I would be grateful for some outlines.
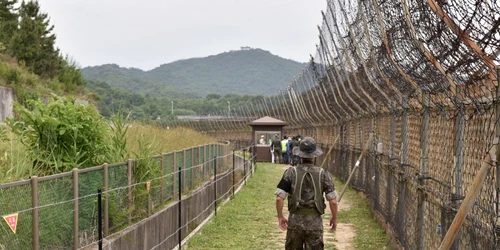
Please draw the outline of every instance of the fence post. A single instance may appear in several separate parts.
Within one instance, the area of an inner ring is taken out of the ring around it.
[[[133,161],[132,159],[128,159],[127,163],[128,175],[128,207],[129,209],[133,207],[132,201],[133,203],[132,194],[132,171]],[[132,212],[129,212],[127,221],[130,226],[132,219]]]
[[[353,151],[357,151],[357,142],[359,138],[358,139],[358,135],[359,123],[360,119],[358,119],[353,122],[354,138]],[[358,171],[356,174],[356,178],[351,182],[353,183],[352,186],[359,186],[359,172],[361,172],[361,169],[358,169]]]
[[[78,181],[79,174],[78,170],[79,169],[75,168],[72,170],[73,184],[73,236],[73,249],[78,249],[79,245],[79,222],[78,218],[79,214],[79,196],[78,187],[79,179]]]
[[[32,197],[32,209],[33,207],[32,214],[32,246],[33,250],[39,250],[39,232],[38,228],[39,224],[38,209],[38,178],[37,176],[33,176],[31,177]]]
[[[101,189],[98,189],[97,205],[98,209],[97,208],[98,217],[97,221],[98,223],[97,227],[98,227],[98,249],[101,250],[103,249],[103,244],[102,225],[102,193]]]
[[[497,203],[496,210],[496,216],[495,229],[497,237],[497,245],[500,245],[500,189],[500,165],[497,160],[497,163],[495,168],[496,172],[496,205]],[[495,116],[497,123],[496,121],[495,128],[496,138],[500,138],[500,122],[498,122],[498,121],[500,117],[500,102],[496,102],[498,103],[495,106]],[[497,89],[496,95],[497,101],[499,100],[500,96],[500,68],[498,65],[497,67],[497,85],[496,91]],[[499,159],[500,159],[500,150],[497,150],[496,159]]]
[[[254,143],[252,146],[252,173],[252,177],[255,172],[256,172],[257,168],[256,159],[257,157],[256,146]]]
[[[181,172],[182,168],[180,165],[178,168],[178,249],[181,250],[182,236],[182,191],[182,184],[183,186]],[[175,160],[175,155],[174,158]]]
[[[187,186],[188,184],[186,180],[187,177],[186,176],[187,169],[186,166],[186,149],[183,149],[183,163],[182,168],[183,166],[182,176],[183,188],[184,190],[188,190],[189,187]]]
[[[372,159],[375,179],[372,188],[374,191],[374,196],[375,208],[380,211],[380,190],[382,187],[380,184],[381,175],[380,177],[380,170],[382,166],[381,162],[381,157],[384,152],[377,152],[377,146],[380,142],[380,134],[379,130],[380,116],[381,109],[380,105],[375,105],[374,109],[376,110],[376,113],[372,123],[372,133],[377,137],[376,141],[374,137],[371,146],[371,150],[374,150],[375,152],[373,159]]]
[[[171,194],[172,199],[174,199],[176,192],[176,191],[180,190],[178,188],[178,181],[176,177],[175,172],[178,171],[177,160],[177,151],[174,151],[172,154],[173,161],[172,168],[172,177],[173,181],[172,188],[172,194]]]
[[[207,174],[206,176],[207,167],[206,164],[207,160],[206,153],[207,155],[206,145],[203,145],[203,174],[202,172],[203,176],[203,180],[205,181],[206,179]]]
[[[233,160],[232,165],[232,183],[233,181],[232,190],[232,194],[234,197],[235,193],[235,150],[233,150],[232,159]]]
[[[393,103],[392,107],[390,129],[390,141],[389,158],[389,162],[390,166],[389,169],[388,188],[387,192],[388,202],[388,213],[386,218],[390,218],[390,224],[394,225],[394,218],[393,214],[394,214],[393,208],[394,194],[394,182],[395,166],[394,162],[395,158],[395,139],[396,135],[395,131],[396,127],[396,115],[395,104]]]
[[[418,196],[417,219],[417,249],[424,249],[425,229],[425,209],[426,195],[423,189],[426,185],[427,171],[428,146],[429,124],[429,119],[430,113],[429,109],[430,99],[430,95],[427,91],[427,93],[423,94],[423,117],[421,127],[421,138],[420,145],[421,149],[420,164],[420,175],[418,181],[419,186],[417,190]]]
[[[359,179],[360,181],[359,186],[362,190],[366,190],[365,183],[365,176],[368,176],[368,174],[364,172],[368,171],[367,170],[366,164],[366,160],[364,159],[362,159],[360,164]],[[361,127],[360,136],[360,146],[361,150],[363,148],[363,144],[365,141],[365,132],[364,121],[364,117],[360,117],[360,129]]]
[[[215,217],[217,214],[217,156],[214,156],[214,209]]]
[[[244,172],[244,177],[243,175],[245,186],[246,184],[246,166],[247,162],[246,157],[246,148],[243,149],[244,158],[243,156],[244,160],[243,168]]]
[[[339,175],[342,181],[344,181],[346,180],[345,175],[346,167],[345,150],[345,130],[344,132],[345,125],[345,121],[340,127],[340,132],[339,130],[340,136],[340,144],[341,142],[340,149],[340,171]]]
[[[463,141],[465,129],[465,118],[464,114],[465,112],[464,107],[461,103],[457,105],[456,110],[457,114],[455,118],[454,135],[454,156],[455,174],[453,177],[453,183],[451,193],[451,207],[443,207],[444,219],[442,222],[442,228],[443,232],[442,237],[446,235],[459,207],[461,204],[461,200],[463,200],[462,183],[462,177],[463,173],[462,169],[463,165],[463,155],[462,151],[463,147]],[[460,249],[459,241],[461,234],[460,230],[450,247],[450,249]]]
[[[405,233],[406,229],[406,196],[407,186],[405,174],[405,170],[408,159],[407,151],[408,147],[408,96],[404,96],[403,99],[402,111],[402,115],[401,148],[400,157],[401,157],[398,175],[399,182],[398,183],[398,198],[396,216],[396,225],[398,229],[397,234],[398,234],[403,245],[403,247],[407,247],[407,242]]]
[[[191,190],[195,189],[195,168],[196,164],[194,159],[195,157],[195,152],[194,147],[191,147],[191,163],[189,169],[190,167],[190,188]]]
[[[349,175],[351,172],[351,163],[354,162],[354,156],[353,152],[350,147],[350,130],[352,120],[349,120],[346,125],[346,148],[346,158],[347,162],[346,166],[347,166],[345,179],[347,179]]]
[[[200,172],[200,167],[202,163],[201,154],[201,146],[198,146],[197,155],[198,155],[197,172],[198,174],[197,175],[201,182],[203,183],[203,179]]]
[[[164,203],[164,191],[165,171],[164,156],[165,156],[163,152],[161,155],[160,162],[161,172],[160,189],[160,205],[163,205]]]
[[[103,210],[104,214],[104,225],[103,230],[104,236],[108,236],[109,234],[109,200],[108,198],[109,196],[107,192],[109,188],[109,173],[108,164],[106,163],[104,164],[103,165],[103,179],[104,177],[103,183],[104,185],[103,189],[105,193],[104,196],[104,206]]]

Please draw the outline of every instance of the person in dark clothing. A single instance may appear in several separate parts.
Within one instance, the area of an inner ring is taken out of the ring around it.
[[[271,146],[270,146],[274,155],[274,158],[275,162],[273,163],[277,163],[280,164],[281,162],[281,158],[282,154],[281,149],[281,143],[280,139],[278,135],[275,135],[275,136],[271,143]]]
[[[293,152],[291,155],[291,165],[294,166],[298,165],[300,162],[300,157],[296,155],[293,155]],[[299,146],[299,144],[298,137],[293,137],[290,143],[291,152],[295,147]]]

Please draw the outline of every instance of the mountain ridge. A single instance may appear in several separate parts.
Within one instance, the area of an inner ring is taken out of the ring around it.
[[[147,71],[133,67],[129,68],[123,67],[113,63],[82,68],[83,76],[87,79],[107,82],[111,86],[126,91],[131,91],[154,96],[184,96],[189,97],[198,96],[203,97],[209,94],[269,95],[277,93],[280,89],[284,89],[290,83],[294,76],[301,72],[305,64],[280,57],[262,49],[251,49],[225,52],[215,55],[178,60],[164,64]]]

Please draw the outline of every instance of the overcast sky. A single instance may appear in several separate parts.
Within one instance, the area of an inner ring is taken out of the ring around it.
[[[148,70],[163,64],[182,59],[212,55],[246,46],[267,50],[276,55],[301,62],[307,62],[309,53],[314,55],[315,46],[318,42],[318,32],[316,26],[321,23],[321,10],[326,8],[326,0],[39,0],[43,12],[48,13],[54,26],[57,37],[57,45],[63,53],[71,55],[82,67],[113,63],[126,67],[133,67]]]

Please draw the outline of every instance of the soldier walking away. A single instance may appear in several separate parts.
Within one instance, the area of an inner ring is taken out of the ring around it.
[[[283,230],[287,230],[285,249],[290,250],[305,249],[305,246],[313,250],[320,250],[324,249],[322,215],[326,207],[323,194],[325,194],[326,199],[329,203],[332,217],[329,224],[332,231],[336,230],[337,224],[337,196],[331,176],[329,172],[313,164],[313,159],[323,153],[321,149],[317,148],[315,140],[310,137],[305,137],[298,146],[293,149],[293,153],[301,158],[302,163],[297,166],[290,167],[285,172],[277,187],[276,194],[276,205],[279,227]],[[282,213],[284,202],[288,195],[288,207],[289,215],[288,219],[284,217]]]
[[[279,135],[275,135],[275,136],[271,143],[271,147],[274,157],[274,163],[276,163],[280,164],[281,162],[282,155],[281,148],[281,143]]]

